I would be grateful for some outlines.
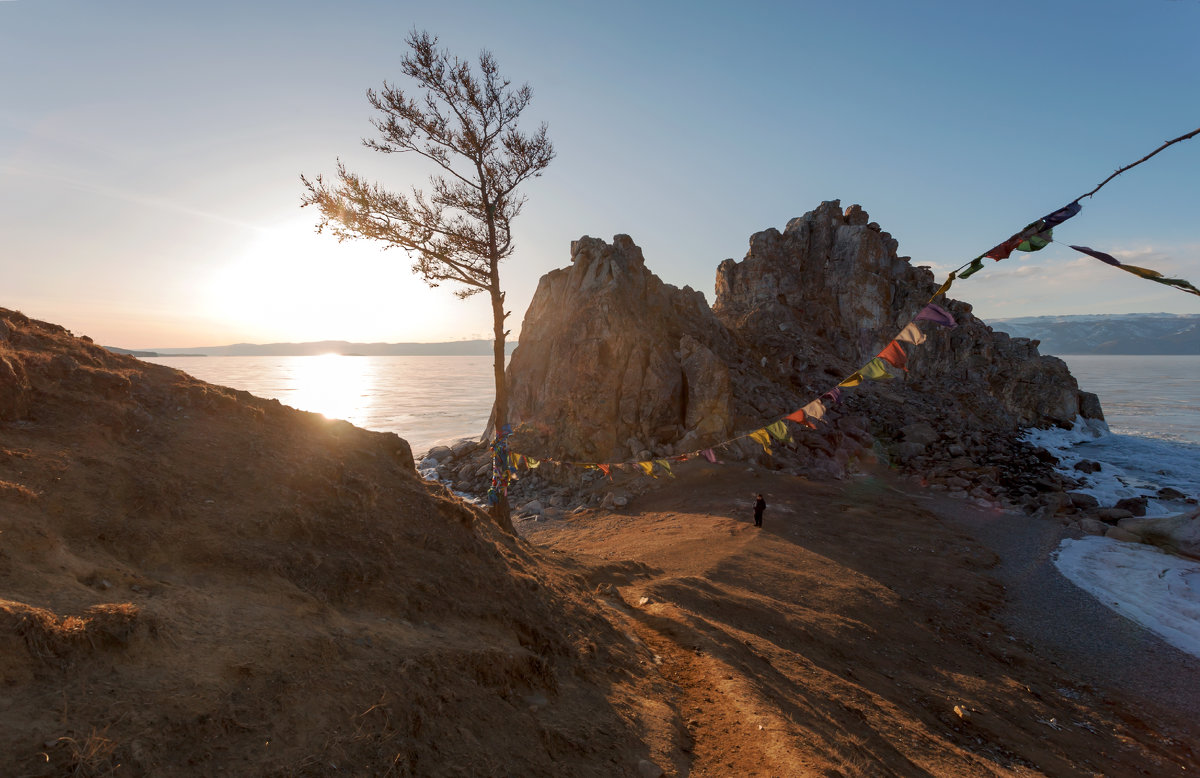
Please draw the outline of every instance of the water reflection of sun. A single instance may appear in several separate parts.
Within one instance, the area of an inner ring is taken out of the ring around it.
[[[296,359],[294,375],[295,392],[287,400],[288,404],[299,409],[322,414],[329,418],[346,420],[361,425],[368,416],[373,402],[374,371],[370,359],[330,353],[319,356]]]

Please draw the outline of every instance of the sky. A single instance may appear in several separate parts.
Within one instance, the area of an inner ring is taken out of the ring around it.
[[[437,341],[491,337],[491,310],[484,295],[458,301],[447,287],[427,288],[401,251],[314,234],[314,209],[300,209],[301,175],[332,174],[338,161],[396,191],[423,185],[432,170],[412,155],[382,155],[361,146],[373,133],[365,90],[405,81],[399,68],[409,30],[427,30],[461,58],[491,50],[506,77],[534,88],[525,126],[546,122],[558,155],[542,176],[524,186],[529,202],[513,226],[518,250],[501,268],[515,333],[542,274],[569,264],[572,239],[630,234],[663,281],[704,291],[711,305],[717,264],[745,256],[749,237],[835,199],[861,205],[918,265],[930,265],[938,278],[1167,141],[1200,127],[1200,0],[1012,0],[1001,3],[859,0],[836,2],[401,2],[328,1],[163,3],[116,0],[0,0],[0,262],[0,306],[63,325],[106,345],[141,348],[334,339],[373,342]],[[1200,137],[1175,146],[1108,184],[1055,236],[1200,284]],[[1200,299],[1132,276],[1054,244],[989,267],[953,289],[983,317],[1148,312],[1200,313]]]

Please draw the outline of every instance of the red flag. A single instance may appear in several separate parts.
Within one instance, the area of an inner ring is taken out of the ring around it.
[[[897,341],[893,340],[877,356],[883,359],[893,366],[900,369],[907,371],[907,355]]]
[[[816,429],[816,425],[812,422],[807,420],[807,415],[803,409],[800,409],[785,417],[788,420],[803,424],[812,429]]]

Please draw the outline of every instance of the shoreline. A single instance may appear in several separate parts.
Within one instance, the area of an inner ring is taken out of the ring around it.
[[[1054,662],[1073,669],[1084,680],[1097,687],[1109,686],[1136,700],[1139,705],[1155,710],[1172,709],[1200,719],[1200,659],[1171,645],[1151,629],[1104,606],[1096,597],[1065,578],[1050,558],[1063,539],[1084,537],[1080,532],[1062,526],[1059,522],[1017,512],[1007,512],[1001,522],[991,513],[975,506],[935,498],[930,507],[949,526],[966,531],[998,555],[1000,562],[995,571],[1009,594],[1004,612],[1007,625],[1023,637],[1036,641]]]

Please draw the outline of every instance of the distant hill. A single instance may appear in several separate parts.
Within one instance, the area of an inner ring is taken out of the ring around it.
[[[1200,314],[1139,313],[1135,314],[1108,314],[1022,317],[989,321],[993,328],[1014,336],[1041,340],[1039,351],[1044,354],[1095,354],[1200,355]]]
[[[170,356],[313,356],[332,353],[345,355],[376,356],[462,355],[467,356],[490,356],[492,352],[492,340],[464,340],[438,343],[356,343],[344,341],[328,341],[293,343],[252,344],[244,343],[220,346],[181,348],[158,348],[134,351],[113,347],[107,347],[110,351],[139,357]],[[517,344],[512,341],[506,343],[506,353],[510,355]]]

